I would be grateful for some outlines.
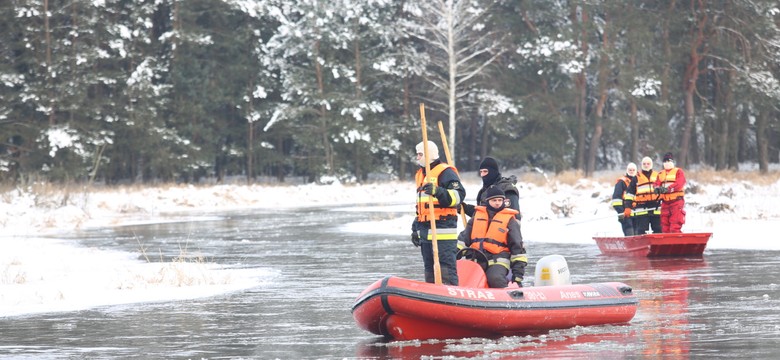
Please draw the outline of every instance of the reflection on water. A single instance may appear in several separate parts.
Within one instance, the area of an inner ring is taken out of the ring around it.
[[[630,353],[632,348],[635,350],[636,334],[629,326],[600,326],[602,327],[580,328],[552,331],[544,335],[519,337],[513,336],[496,339],[467,339],[443,341],[439,340],[419,341],[388,341],[382,338],[377,338],[364,341],[359,344],[357,354],[358,358],[393,359],[411,359],[428,357],[483,358],[487,356],[492,359],[501,358],[521,358],[543,354],[544,358],[573,359],[603,358],[616,359],[622,358],[622,353]]]
[[[361,358],[514,358],[518,357],[577,358],[685,359],[698,356],[723,357],[772,358],[780,340],[780,273],[780,252],[758,251],[706,251],[703,258],[653,260],[602,256],[596,245],[551,244],[527,240],[531,266],[543,255],[558,254],[565,255],[575,283],[620,281],[632,286],[641,302],[636,316],[628,325],[583,327],[552,331],[544,335],[490,339],[389,342],[357,327],[349,311],[357,295],[368,285],[389,274],[420,280],[423,272],[420,255],[405,236],[378,234],[343,234],[337,230],[340,224],[358,221],[391,219],[400,213],[308,210],[214,214],[205,221],[128,226],[73,234],[72,239],[86,245],[138,253],[141,245],[151,254],[150,261],[163,261],[182,255],[182,250],[228,267],[270,269],[279,275],[261,286],[241,292],[195,300],[102,307],[86,311],[46,314],[0,319],[0,354],[20,358],[278,358],[282,359]]]
[[[703,290],[708,286],[695,273],[700,272],[705,273],[708,267],[705,258],[693,259],[678,258],[664,259],[653,259],[639,258],[624,262],[627,272],[636,274],[634,286],[644,292],[651,293],[653,297],[643,297],[640,301],[643,318],[648,323],[643,328],[641,335],[644,346],[640,353],[647,358],[660,356],[666,359],[684,359],[689,357],[690,351],[690,329],[688,308],[689,302],[689,289],[693,287]]]

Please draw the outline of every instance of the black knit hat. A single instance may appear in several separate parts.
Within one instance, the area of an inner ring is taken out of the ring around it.
[[[494,158],[490,157],[485,157],[480,164],[479,169],[485,169],[492,170],[489,172],[494,173],[498,173],[499,169],[499,166],[497,162]]]
[[[663,157],[663,162],[672,161],[674,161],[673,154],[671,152],[667,152]]]
[[[486,202],[491,199],[493,198],[502,197],[500,198],[505,198],[505,194],[499,187],[495,186],[490,186],[485,192],[484,198]]]

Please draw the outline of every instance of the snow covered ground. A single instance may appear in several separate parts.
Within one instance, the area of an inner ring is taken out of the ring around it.
[[[273,186],[254,185],[174,186],[110,189],[15,189],[0,193],[0,317],[43,312],[76,310],[102,305],[202,297],[253,287],[273,278],[275,274],[261,270],[225,268],[219,264],[192,262],[151,263],[139,261],[139,254],[90,249],[56,239],[56,235],[77,229],[168,221],[175,217],[251,208],[275,208],[334,205],[344,206],[374,204],[372,211],[406,211],[412,209],[413,185],[406,181],[361,185],[323,185]],[[758,185],[743,181],[707,184],[695,182],[689,174],[689,190],[686,196],[687,221],[684,232],[714,232],[707,249],[757,249],[780,250],[780,243],[767,236],[780,227],[780,181],[767,185]],[[593,244],[592,235],[621,235],[620,227],[609,204],[613,182],[583,179],[570,186],[555,181],[542,185],[520,182],[523,234],[527,243],[548,242]],[[398,219],[344,225],[342,231],[396,234],[406,241],[412,213]],[[480,185],[476,176],[464,176],[468,201],[472,201]]]

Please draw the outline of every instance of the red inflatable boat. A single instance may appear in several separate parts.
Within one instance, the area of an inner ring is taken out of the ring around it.
[[[638,301],[629,286],[615,282],[575,285],[543,286],[520,288],[487,288],[484,272],[481,267],[472,261],[458,260],[458,269],[461,286],[438,285],[391,276],[377,281],[362,292],[352,307],[353,317],[360,327],[373,333],[398,340],[427,339],[448,339],[472,337],[494,337],[540,333],[548,330],[593,325],[625,323],[631,320],[636,313]]]
[[[610,255],[649,257],[676,256],[701,256],[712,233],[654,233],[634,236],[602,237],[593,237],[603,254]]]

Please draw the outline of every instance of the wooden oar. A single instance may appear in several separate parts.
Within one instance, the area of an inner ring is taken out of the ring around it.
[[[434,272],[435,284],[442,285],[441,267],[439,259],[439,255],[436,230],[435,216],[433,200],[433,193],[428,197],[429,207],[430,230],[432,237],[433,256],[434,264]],[[427,128],[425,114],[424,103],[420,103],[420,109],[423,144],[424,159],[426,172],[425,182],[429,181],[430,167],[428,144]],[[434,178],[433,181],[438,180]],[[437,184],[433,184],[435,187]]]
[[[442,121],[438,121],[438,126],[440,133],[446,157],[447,163],[455,168],[454,162],[451,158],[447,140],[443,126]],[[462,220],[464,227],[468,226],[467,225],[467,221],[464,208],[461,204],[460,208],[460,212]],[[462,201],[464,199],[461,199],[461,203]]]

